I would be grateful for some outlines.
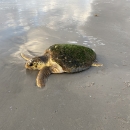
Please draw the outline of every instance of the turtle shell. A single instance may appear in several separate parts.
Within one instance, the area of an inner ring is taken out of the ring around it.
[[[82,46],[73,44],[57,44],[50,46],[48,50],[49,50],[50,55],[52,59],[52,61],[53,61],[60,65],[64,71],[69,73],[73,72],[77,72],[82,71],[89,68],[92,64],[96,58],[96,53],[91,49],[87,47]]]

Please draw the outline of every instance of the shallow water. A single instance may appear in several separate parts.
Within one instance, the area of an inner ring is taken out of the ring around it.
[[[24,44],[27,48],[31,49],[30,48],[29,46],[34,47],[34,44],[40,44],[41,46],[58,42],[77,41],[81,39],[80,37],[82,37],[79,31],[79,26],[83,24],[84,24],[87,19],[90,9],[90,0],[80,0],[74,1],[76,0],[69,1],[69,0],[64,2],[61,0],[54,0],[50,1],[44,0],[28,0],[30,1],[22,0],[10,0],[6,1],[0,1],[0,18],[1,16],[0,27],[1,27],[0,32],[1,40],[6,40],[13,37],[15,39],[14,42],[9,44],[13,44],[15,41],[15,44]]]

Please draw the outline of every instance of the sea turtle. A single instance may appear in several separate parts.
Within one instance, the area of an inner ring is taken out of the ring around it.
[[[21,56],[26,60],[25,67],[26,69],[35,70],[40,70],[36,79],[37,86],[41,88],[41,87],[45,86],[45,82],[48,77],[51,73],[70,73],[79,72],[87,69],[91,66],[103,66],[102,64],[95,62],[96,57],[96,53],[91,49],[87,47],[73,44],[55,44],[51,46],[45,51],[44,55],[32,58],[29,58],[25,56],[25,55],[21,53]]]

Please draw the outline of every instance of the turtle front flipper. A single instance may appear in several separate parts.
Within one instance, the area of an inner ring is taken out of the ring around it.
[[[44,67],[40,70],[36,79],[37,86],[41,88],[44,87],[47,79],[51,73],[50,67],[48,66],[46,66]]]
[[[31,59],[32,58],[30,58],[24,54],[22,53],[20,53],[21,57],[25,60],[27,61]]]

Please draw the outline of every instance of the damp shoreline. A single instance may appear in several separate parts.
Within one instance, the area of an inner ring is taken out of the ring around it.
[[[0,127],[1,130],[47,130],[93,130],[114,130],[130,129],[130,123],[129,112],[130,94],[129,88],[130,84],[130,74],[129,70],[130,62],[129,44],[130,38],[130,19],[129,15],[130,9],[130,4],[129,0],[124,1],[120,0],[94,0],[91,4],[91,10],[89,17],[87,13],[88,2],[84,0],[71,1],[67,1],[63,4],[60,0],[50,2],[42,0],[30,0],[31,4],[26,1],[13,1],[16,2],[20,2],[22,8],[20,9],[16,7],[10,7],[4,6],[0,8],[0,13],[1,19],[0,24],[1,28],[0,31],[1,35],[0,38],[1,42],[0,55]],[[35,55],[41,55],[51,45],[57,43],[69,43],[83,45],[91,48],[97,53],[97,61],[103,64],[103,67],[92,67],[89,69],[80,73],[70,74],[52,74],[48,79],[45,88],[41,89],[37,87],[35,82],[38,71],[26,71],[24,67],[25,61],[20,57],[20,53]]]

